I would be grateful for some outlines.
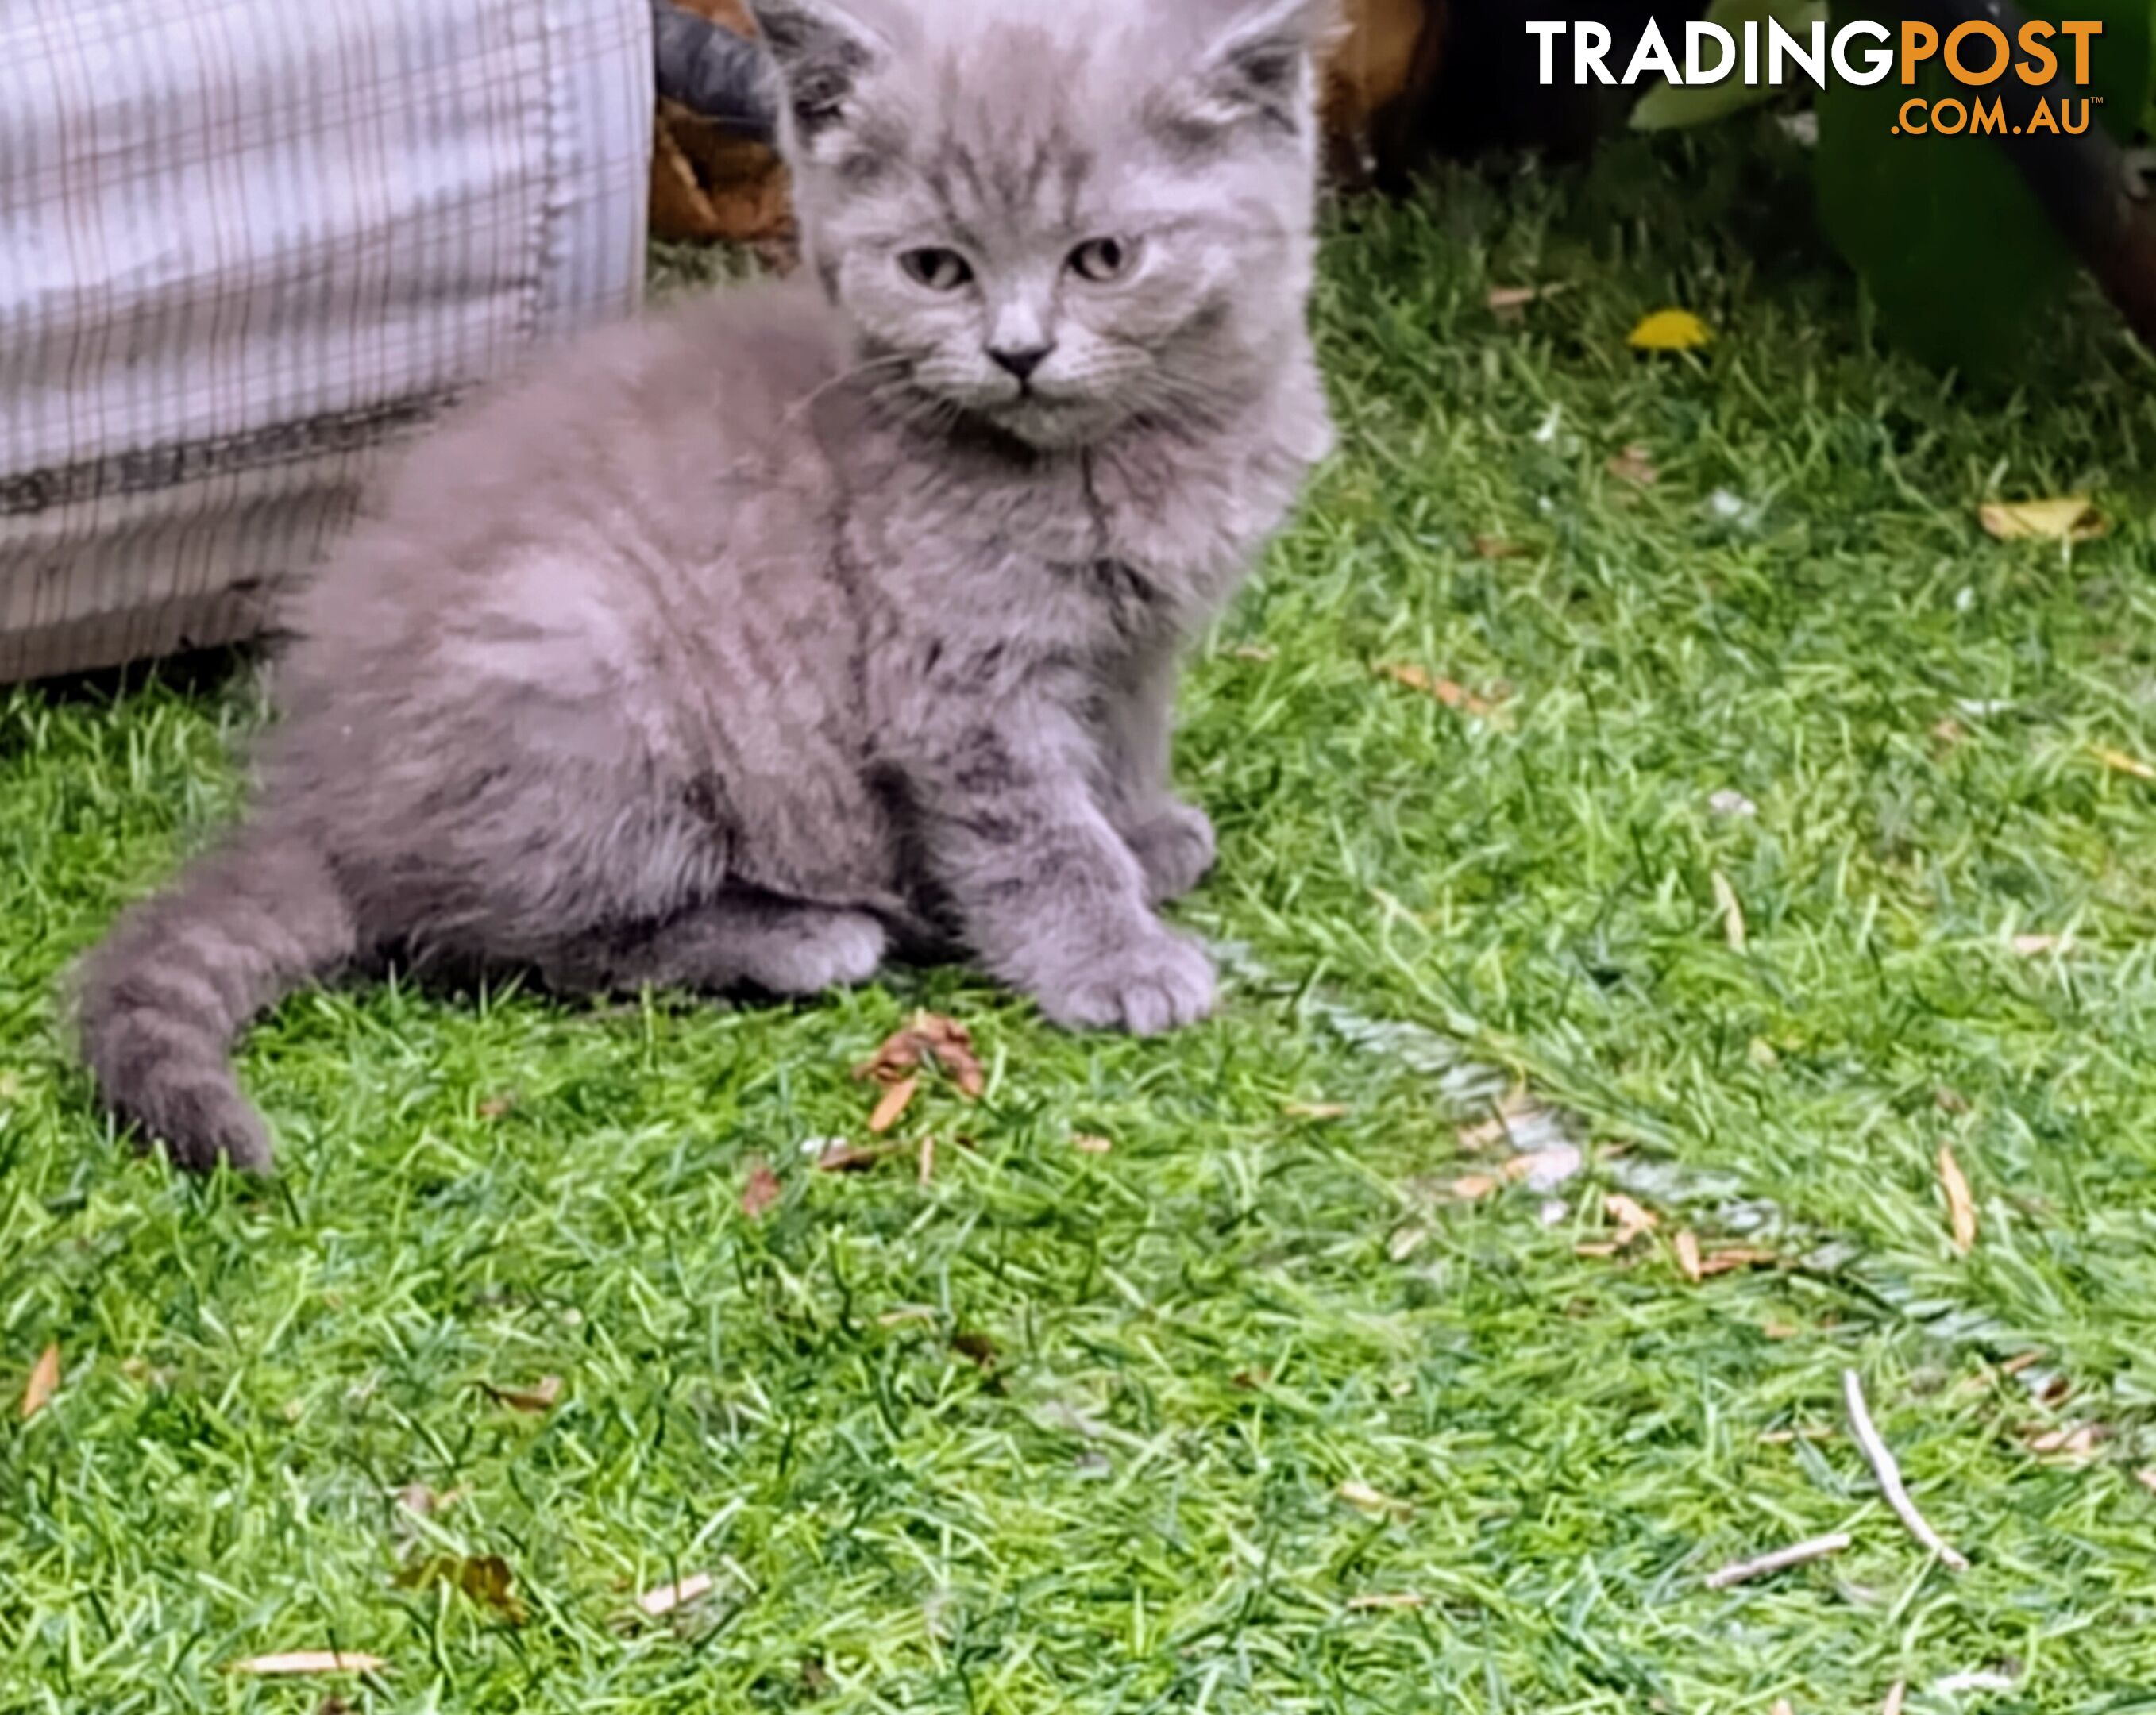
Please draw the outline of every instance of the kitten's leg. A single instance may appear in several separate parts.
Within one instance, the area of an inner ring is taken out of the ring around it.
[[[543,973],[552,986],[597,992],[676,987],[718,992],[751,988],[778,996],[807,995],[871,979],[880,965],[888,947],[886,931],[872,915],[744,892],[726,894],[659,924],[579,940],[546,963]]]
[[[1173,900],[1192,890],[1214,865],[1216,843],[1212,825],[1203,811],[1175,796],[1169,783],[1169,760],[1178,662],[1176,648],[1165,642],[1133,655],[1111,689],[1103,737],[1107,774],[1104,807],[1113,825],[1136,855],[1146,877],[1148,896],[1157,902]]]
[[[1162,924],[1148,906],[1147,879],[1134,854],[1105,815],[1090,784],[1097,771],[1097,742],[1057,709],[1036,706],[968,711],[964,720],[924,746],[910,770],[931,865],[959,914],[968,943],[988,971],[1033,996],[1050,1019],[1070,1027],[1118,1027],[1146,1035],[1193,1022],[1210,1012],[1215,994],[1212,966],[1199,947]]]

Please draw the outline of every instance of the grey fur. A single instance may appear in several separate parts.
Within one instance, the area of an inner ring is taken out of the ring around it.
[[[1312,263],[1312,49],[1325,8],[1302,0],[757,0],[791,95],[785,119],[814,283],[748,289],[599,337],[461,418],[412,460],[360,534],[296,600],[251,819],[167,893],[129,911],[81,973],[82,1042],[105,1101],[191,1168],[268,1168],[270,1140],[227,1063],[231,1036],[290,987],[392,959],[459,973],[521,967],[568,991],[675,984],[798,994],[869,977],[891,948],[957,945],[1064,1024],[1157,1032],[1204,1016],[1214,999],[1208,959],[1152,910],[1195,883],[1214,858],[1210,824],[1169,790],[1168,739],[1178,650],[1225,600],[1329,440],[1303,315]],[[901,254],[932,245],[963,253],[972,280],[939,291],[900,265]],[[1132,265],[1105,282],[1073,270],[1074,249],[1107,236]],[[990,354],[1014,342],[1051,352],[1024,383]]]

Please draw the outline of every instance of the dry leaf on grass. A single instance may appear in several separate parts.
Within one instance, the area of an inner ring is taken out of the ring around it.
[[[775,1173],[766,1162],[757,1160],[752,1162],[740,1198],[740,1206],[744,1214],[752,1220],[759,1220],[782,1199],[783,1187]]]
[[[1605,467],[1611,476],[1641,486],[1652,486],[1659,481],[1660,471],[1653,463],[1648,449],[1637,444],[1628,446],[1608,460]]]
[[[492,1120],[502,1117],[516,1107],[520,1098],[516,1091],[508,1091],[481,1101],[476,1110],[478,1116],[483,1119]]]
[[[901,1078],[886,1086],[867,1122],[870,1134],[880,1135],[891,1130],[902,1116],[920,1087],[917,1075]]]
[[[393,1582],[400,1589],[425,1589],[441,1585],[456,1590],[475,1604],[491,1610],[512,1626],[522,1626],[529,1618],[527,1606],[516,1593],[514,1575],[506,1561],[498,1555],[467,1556],[441,1555],[427,1558],[400,1571]]]
[[[1071,1146],[1081,1153],[1094,1155],[1105,1155],[1112,1152],[1113,1145],[1109,1138],[1099,1135],[1082,1134],[1072,1136]]]
[[[1779,1698],[1773,1707],[1770,1715],[1794,1715],[1794,1709],[1788,1698]]]
[[[1731,950],[1741,953],[1747,950],[1748,941],[1748,925],[1741,901],[1732,884],[1722,872],[1717,870],[1712,874],[1712,883],[1726,943]]]
[[[900,1145],[855,1146],[842,1139],[832,1139],[824,1145],[814,1163],[817,1171],[827,1173],[861,1173],[870,1171],[905,1146]]]
[[[1948,1207],[1952,1241],[1956,1250],[1966,1255],[1974,1248],[1978,1235],[1978,1216],[1969,1184],[1950,1144],[1942,1143],[1938,1153],[1938,1173]]]
[[[1656,352],[1684,352],[1702,348],[1713,339],[1712,331],[1700,316],[1683,309],[1666,309],[1644,317],[1629,334],[1627,342],[1633,350]]]
[[[1435,699],[1447,708],[1482,718],[1496,716],[1512,691],[1509,685],[1493,686],[1491,696],[1481,696],[1451,679],[1435,675],[1419,665],[1407,663],[1379,663],[1374,670],[1378,675]]]
[[[1673,1236],[1672,1245],[1680,1271],[1688,1282],[1697,1286],[1705,1276],[1700,1246],[1696,1235],[1690,1230],[1681,1230]]]
[[[2096,539],[2105,533],[2108,526],[2088,496],[2078,495],[2019,502],[1992,502],[1979,506],[1978,519],[1984,531],[2000,541],[2033,540],[2076,542]]]
[[[432,1516],[447,1510],[462,1497],[463,1490],[455,1488],[445,1492],[439,1492],[425,1483],[414,1481],[396,1492],[396,1498],[400,1505],[412,1513],[424,1517]]]
[[[1703,1278],[1755,1267],[1774,1267],[1782,1266],[1784,1260],[1777,1252],[1754,1247],[1733,1246],[1707,1252],[1701,1258],[1700,1271]]]
[[[383,1658],[363,1653],[336,1651],[311,1651],[267,1655],[231,1663],[228,1671],[259,1676],[294,1676],[335,1673],[373,1673],[383,1671],[388,1666]]]
[[[952,1019],[923,1011],[916,1014],[906,1027],[887,1038],[872,1057],[853,1069],[852,1076],[895,1086],[927,1063],[938,1065],[955,1081],[962,1094],[970,1100],[980,1097],[985,1088],[984,1076],[968,1029]]]
[[[991,1337],[978,1331],[961,1331],[951,1336],[950,1348],[985,1371],[996,1368],[999,1356],[998,1348]]]
[[[1368,1513],[1404,1517],[1412,1512],[1412,1507],[1407,1503],[1386,1495],[1366,1483],[1355,1480],[1348,1480],[1341,1484],[1337,1492],[1341,1499],[1359,1510]]]
[[[1488,291],[1486,300],[1488,309],[1507,320],[1520,320],[1528,306],[1563,294],[1571,289],[1570,282],[1554,282],[1550,284],[1495,287]]]
[[[2156,1493],[2156,1468],[2141,1468],[2133,1472],[2135,1481],[2150,1492]]]
[[[1881,1715],[1902,1715],[1907,1691],[1907,1682],[1897,1679],[1890,1687],[1881,1708]]]
[[[2146,781],[2156,782],[2156,767],[2124,752],[2105,747],[2092,747],[2091,752],[2094,758],[2107,769]]]
[[[1310,1121],[1333,1121],[1348,1117],[1352,1110],[1344,1104],[1291,1102],[1282,1105],[1281,1111],[1284,1117]]]
[[[648,1617],[659,1618],[706,1595],[715,1587],[715,1579],[709,1574],[698,1573],[670,1584],[645,1590],[636,1598],[637,1607]]]
[[[61,1379],[61,1353],[58,1343],[50,1343],[44,1349],[30,1372],[21,1398],[19,1411],[20,1419],[28,1421],[45,1407],[58,1388]]]
[[[1487,561],[1503,561],[1529,557],[1534,552],[1532,548],[1502,537],[1484,535],[1473,537],[1472,547],[1476,557]]]
[[[2065,953],[2072,951],[2074,943],[2071,935],[2027,934],[2015,937],[2010,943],[2012,951],[2022,958],[2035,958],[2056,952]]]
[[[1397,1230],[1389,1241],[1387,1250],[1389,1259],[1394,1262],[1404,1262],[1412,1256],[1430,1237],[1429,1230],[1419,1226],[1406,1226]]]
[[[937,1159],[936,1142],[932,1134],[924,1133],[918,1142],[916,1155],[916,1178],[919,1184],[925,1186],[931,1184],[934,1178]]]
[[[559,1399],[562,1388],[562,1379],[557,1375],[546,1375],[529,1388],[516,1387],[503,1388],[490,1383],[481,1384],[485,1391],[496,1403],[525,1414],[537,1415],[549,1411]]]
[[[1617,1226],[1614,1243],[1620,1248],[1627,1246],[1641,1235],[1658,1226],[1659,1218],[1632,1198],[1622,1193],[1611,1193],[1604,1196],[1604,1213]]]
[[[2066,1428],[2046,1429],[2027,1425],[2020,1431],[2025,1444],[2032,1453],[2079,1463],[2095,1459],[2100,1445],[2112,1434],[2107,1425],[2083,1424]]]

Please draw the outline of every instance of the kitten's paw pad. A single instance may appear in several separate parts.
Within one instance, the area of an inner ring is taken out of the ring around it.
[[[1145,1037],[1196,1023],[1212,1013],[1216,1001],[1216,980],[1210,960],[1197,945],[1164,929],[1137,945],[1107,954],[1077,970],[1052,992],[1045,988],[1039,999],[1050,1019],[1068,1028],[1119,1030]]]
[[[1195,887],[1213,868],[1217,851],[1214,827],[1202,809],[1178,801],[1172,802],[1132,834],[1129,844],[1144,873],[1150,898],[1157,903],[1178,898]]]
[[[888,934],[878,920],[860,912],[836,911],[815,914],[805,913],[770,946],[758,949],[752,979],[759,986],[778,994],[805,995],[870,981],[880,968],[888,949]]]

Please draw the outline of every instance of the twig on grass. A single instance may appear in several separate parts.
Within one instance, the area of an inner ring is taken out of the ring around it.
[[[1850,1547],[1851,1539],[1846,1533],[1835,1533],[1804,1540],[1747,1560],[1729,1564],[1707,1576],[1705,1584],[1711,1590],[1718,1590],[1825,1558]]]
[[[1871,1419],[1859,1374],[1854,1369],[1844,1370],[1844,1393],[1851,1428],[1889,1505],[1912,1535],[1955,1572],[1968,1570],[1969,1564],[1965,1557],[1945,1542],[1922,1517],[1907,1492],[1896,1461]]]

